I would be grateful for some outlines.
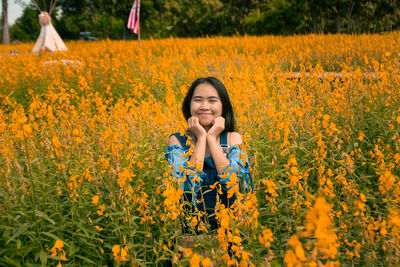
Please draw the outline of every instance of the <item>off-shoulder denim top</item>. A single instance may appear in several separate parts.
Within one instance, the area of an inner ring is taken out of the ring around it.
[[[219,176],[212,157],[204,158],[203,171],[199,171],[194,167],[189,167],[187,162],[191,159],[187,152],[190,148],[190,144],[187,139],[187,135],[182,135],[178,133],[173,134],[179,141],[181,145],[172,145],[167,147],[165,151],[166,158],[172,170],[172,175],[178,179],[183,180],[181,186],[184,193],[184,198],[195,206],[202,212],[205,206],[211,228],[211,230],[217,229],[217,223],[214,212],[218,192],[216,184],[220,184],[221,188],[219,196],[220,201],[227,207],[231,207],[236,198],[234,194],[230,199],[227,192],[230,188],[230,178],[232,173],[236,173],[240,188],[244,191],[248,191],[253,189],[253,184],[249,170],[249,165],[247,156],[242,145],[227,146],[227,131],[220,134],[220,144],[230,163],[223,171]]]

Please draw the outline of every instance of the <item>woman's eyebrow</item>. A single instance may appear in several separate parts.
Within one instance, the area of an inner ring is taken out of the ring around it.
[[[204,98],[213,99],[219,99],[219,97],[215,96],[209,96]],[[192,99],[203,99],[203,97],[201,96],[193,96]]]

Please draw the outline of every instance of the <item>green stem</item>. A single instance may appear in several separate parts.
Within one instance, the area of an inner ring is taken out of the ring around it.
[[[42,249],[42,246],[40,238],[39,223],[37,218],[36,217],[36,209],[37,209],[36,205],[35,186],[34,180],[32,175],[31,166],[30,153],[29,155],[28,143],[25,134],[24,130],[23,132],[25,153],[27,161],[28,173],[29,178],[31,183],[31,188],[32,196],[31,201],[32,217],[35,222],[35,224],[37,239],[38,243]]]

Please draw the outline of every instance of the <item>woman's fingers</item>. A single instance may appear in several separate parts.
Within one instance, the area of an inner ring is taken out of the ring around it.
[[[199,118],[193,116],[188,119],[188,127],[189,131],[190,131],[198,137],[207,135],[206,134],[206,132],[204,128],[200,125]]]
[[[218,117],[214,119],[213,125],[209,131],[208,131],[207,135],[212,137],[215,138],[222,132],[224,131],[225,127],[225,119],[222,117]]]
[[[193,116],[189,118],[188,121],[188,126],[189,128],[194,126],[198,123],[198,119],[195,117],[194,118]],[[197,123],[196,124],[196,119],[197,119]]]
[[[222,117],[217,117],[214,121],[214,125],[218,126],[219,127],[223,127],[224,129],[225,123],[225,119]]]

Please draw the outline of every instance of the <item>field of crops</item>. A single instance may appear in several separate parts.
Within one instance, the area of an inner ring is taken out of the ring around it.
[[[381,35],[314,35],[283,37],[224,37],[193,39],[142,40],[141,49],[135,41],[66,42],[69,52],[34,55],[28,53],[34,44],[0,46],[0,220],[0,266],[50,265],[77,266],[148,265],[163,266],[169,262],[177,265],[206,266],[218,265],[241,266],[355,266],[398,266],[400,262],[400,74],[399,52],[400,32]],[[238,128],[245,142],[255,186],[255,193],[241,194],[234,185],[231,190],[239,198],[233,209],[218,208],[216,213],[221,226],[216,233],[206,233],[194,240],[194,246],[184,246],[180,227],[184,219],[193,227],[206,228],[199,212],[183,214],[183,205],[180,201],[181,191],[177,181],[169,173],[164,153],[170,133],[186,130],[180,103],[193,80],[205,76],[215,76],[225,84],[232,100]],[[341,72],[341,78],[330,75],[320,76],[325,72]],[[299,72],[299,78],[293,78],[290,72]],[[8,55],[10,50],[18,51],[17,55]]]

